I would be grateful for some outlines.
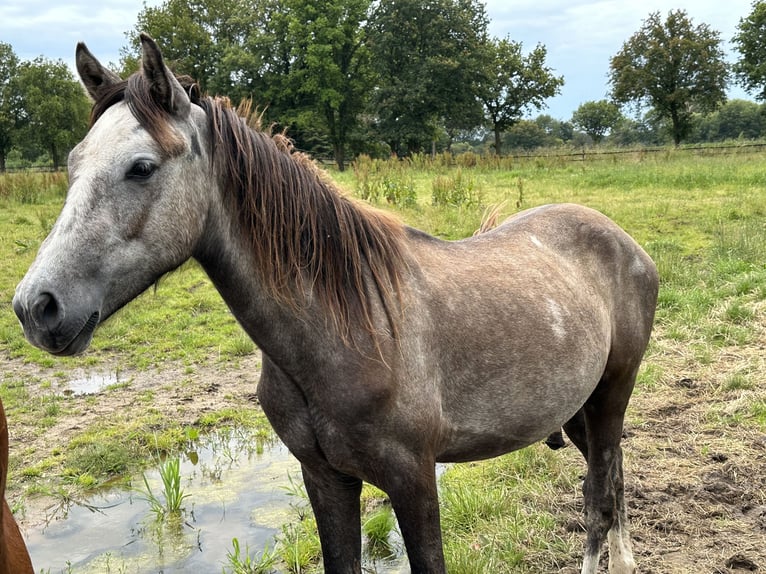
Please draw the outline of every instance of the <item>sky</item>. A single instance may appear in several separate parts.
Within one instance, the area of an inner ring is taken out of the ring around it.
[[[619,51],[626,40],[637,31],[650,13],[658,11],[665,17],[670,10],[681,9],[686,11],[694,25],[706,24],[719,32],[729,61],[738,59],[731,43],[738,22],[752,11],[752,0],[485,0],[490,35],[523,43],[525,53],[540,43],[547,47],[547,63],[565,82],[560,95],[546,101],[548,107],[531,113],[532,118],[543,112],[561,120],[568,120],[579,105],[587,101],[606,99],[609,91],[608,81],[609,59]],[[131,31],[144,4],[151,6],[162,4],[161,0],[32,0],[0,0],[0,41],[11,45],[15,54],[22,60],[30,60],[40,56],[54,60],[63,60],[74,70],[74,52],[77,41],[84,41],[92,52],[105,64],[118,62],[120,49],[128,44],[126,33]],[[729,98],[751,98],[738,87],[729,91]]]

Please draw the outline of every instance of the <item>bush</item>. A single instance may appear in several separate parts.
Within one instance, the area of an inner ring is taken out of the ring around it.
[[[463,177],[462,170],[458,169],[454,176],[441,175],[436,177],[432,184],[432,204],[435,206],[479,206],[481,203],[480,193],[475,189],[475,184],[472,179]]]

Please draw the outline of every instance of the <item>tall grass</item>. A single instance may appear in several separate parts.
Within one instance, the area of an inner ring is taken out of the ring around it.
[[[259,557],[255,557],[250,554],[249,548],[246,544],[244,550],[240,548],[240,542],[235,536],[232,540],[232,550],[227,551],[227,563],[223,570],[224,574],[269,574],[274,572],[274,567],[278,562],[279,558],[276,552],[266,547]]]
[[[141,474],[145,489],[142,493],[145,499],[149,503],[151,511],[157,520],[170,519],[180,519],[182,513],[184,500],[190,495],[185,493],[181,485],[180,457],[168,457],[159,467],[159,472],[162,488],[161,494],[156,495],[150,486],[145,473]]]
[[[63,198],[66,194],[68,183],[66,172],[14,172],[0,175],[0,199],[13,201],[23,204],[37,204],[48,200],[52,197]]]

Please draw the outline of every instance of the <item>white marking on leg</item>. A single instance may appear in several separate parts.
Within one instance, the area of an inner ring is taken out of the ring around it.
[[[593,554],[586,553],[583,563],[581,574],[596,574],[598,569],[600,555],[600,551]]]
[[[631,544],[629,536],[628,529],[622,525],[622,520],[618,519],[608,533],[609,553],[609,570],[610,574],[634,574],[636,570],[636,565],[633,556]]]

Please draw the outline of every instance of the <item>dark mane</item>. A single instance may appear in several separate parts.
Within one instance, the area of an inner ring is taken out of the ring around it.
[[[400,303],[399,288],[402,267],[404,228],[394,217],[344,196],[308,157],[294,149],[289,139],[282,134],[274,135],[262,130],[247,106],[235,109],[226,98],[198,97],[187,78],[178,78],[195,103],[202,107],[208,118],[214,166],[237,211],[242,230],[250,240],[254,255],[261,268],[266,289],[272,297],[295,309],[306,309],[312,296],[317,299],[344,338],[350,341],[352,324],[358,323],[376,339],[386,327],[396,337]],[[165,153],[173,155],[182,143],[170,126],[168,114],[154,103],[140,74],[134,74],[130,79],[116,86],[93,106],[93,123],[111,105],[124,100],[140,123],[157,141]],[[379,299],[387,320],[387,326],[374,318],[375,299]]]

